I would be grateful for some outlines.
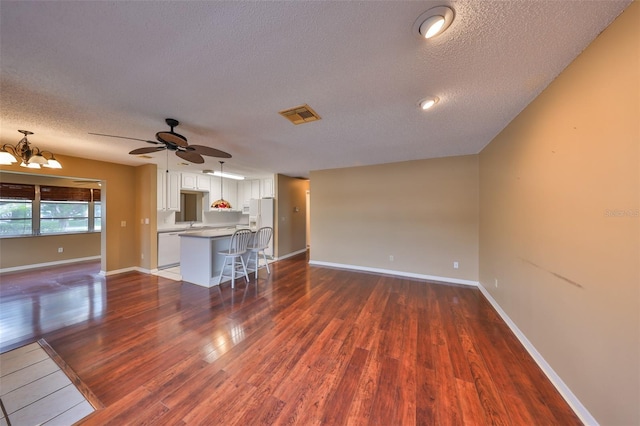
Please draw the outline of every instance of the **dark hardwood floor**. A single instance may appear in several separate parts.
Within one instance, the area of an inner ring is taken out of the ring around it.
[[[105,406],[81,422],[88,425],[163,424],[171,425],[198,424],[251,425],[267,424],[396,425],[435,424],[573,425],[581,423],[501,319],[477,289],[465,287],[309,266],[304,255],[274,263],[270,277],[262,270],[258,284],[240,282],[233,291],[228,284],[210,289],[139,273],[126,273],[105,278],[98,275],[99,264],[89,263],[0,276],[0,348],[2,352],[43,337]]]

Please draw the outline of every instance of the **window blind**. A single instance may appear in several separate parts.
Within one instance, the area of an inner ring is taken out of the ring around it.
[[[35,185],[22,184],[6,183],[0,183],[0,198],[7,199],[35,200]]]
[[[87,188],[61,187],[53,186],[41,186],[40,191],[40,198],[44,201],[83,201],[87,202],[91,201],[91,190]]]

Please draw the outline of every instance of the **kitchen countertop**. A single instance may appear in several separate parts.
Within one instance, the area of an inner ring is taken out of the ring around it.
[[[215,228],[213,229],[196,230],[190,229],[186,230],[179,235],[182,237],[205,238],[227,237],[230,236],[235,232],[236,228]]]
[[[197,225],[192,227],[188,226],[181,226],[177,225],[175,226],[158,228],[156,233],[181,232],[198,232],[208,230],[222,230],[220,229],[236,230],[235,226],[230,225],[224,226],[219,226]]]

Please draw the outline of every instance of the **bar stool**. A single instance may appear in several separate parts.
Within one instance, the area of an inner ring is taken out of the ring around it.
[[[219,285],[222,281],[223,277],[231,277],[232,289],[235,288],[235,279],[238,272],[244,272],[245,280],[249,281],[246,265],[242,256],[246,253],[248,244],[252,234],[249,229],[241,229],[236,231],[235,231],[231,238],[229,247],[227,250],[219,251],[218,254],[225,256],[223,264],[220,272],[219,281]],[[225,275],[224,272],[227,266],[231,267],[230,275]],[[229,265],[227,265],[227,260],[231,261]]]
[[[251,270],[250,265],[253,260],[254,264],[256,281],[258,277],[258,270],[260,266],[260,252],[262,256],[269,275],[270,271],[265,251],[269,247],[269,243],[272,237],[273,232],[273,228],[269,227],[263,227],[257,230],[251,243],[247,248],[250,251],[247,263],[247,267]]]

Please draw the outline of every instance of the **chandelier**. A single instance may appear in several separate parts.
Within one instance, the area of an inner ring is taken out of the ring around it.
[[[27,136],[34,133],[26,130],[17,130],[25,136],[14,146],[10,144],[6,144],[0,147],[0,165],[10,165],[17,162],[19,158],[21,161],[20,167],[36,169],[43,167],[61,169],[62,165],[55,159],[54,154],[48,151],[43,151],[29,143]],[[46,158],[45,154],[50,156],[50,158]]]

